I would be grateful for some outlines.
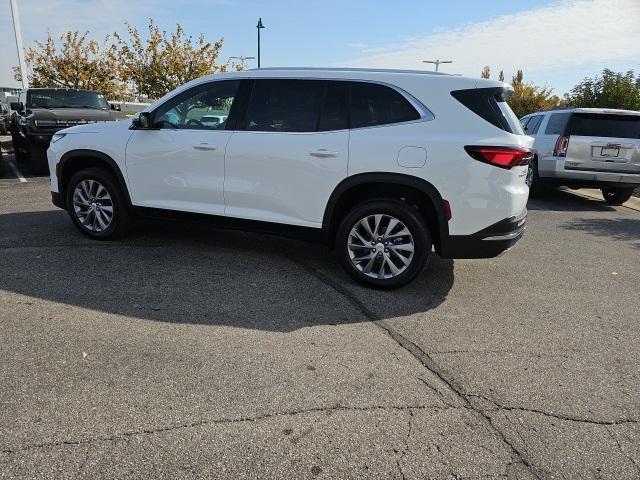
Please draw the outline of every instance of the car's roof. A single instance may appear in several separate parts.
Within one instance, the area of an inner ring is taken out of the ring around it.
[[[640,111],[619,109],[605,108],[597,108],[575,107],[562,107],[558,108],[544,111],[534,112],[527,115],[524,117],[538,114],[555,113],[589,113],[594,114],[617,115],[636,115],[640,116]]]

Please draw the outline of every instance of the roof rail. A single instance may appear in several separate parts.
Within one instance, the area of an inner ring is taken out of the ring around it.
[[[263,67],[259,69],[257,68],[248,69],[251,71],[265,70],[270,71],[290,70],[299,71],[322,71],[345,72],[362,72],[385,73],[401,73],[420,74],[431,75],[450,76],[451,74],[441,72],[437,72],[422,70],[391,69],[372,68],[330,67],[331,68],[315,67]]]

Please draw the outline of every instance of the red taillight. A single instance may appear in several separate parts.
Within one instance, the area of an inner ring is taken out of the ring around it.
[[[447,221],[450,221],[452,218],[452,213],[450,204],[447,200],[443,200],[442,202],[443,210],[447,219]]]
[[[498,146],[464,146],[465,149],[469,155],[477,160],[502,168],[509,169],[516,166],[527,165],[533,157],[533,153],[531,149],[525,148],[506,147]]]
[[[560,157],[566,157],[569,141],[570,136],[565,136],[561,135],[557,139],[553,153],[553,156]]]

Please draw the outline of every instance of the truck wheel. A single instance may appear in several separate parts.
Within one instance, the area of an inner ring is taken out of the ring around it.
[[[95,239],[114,239],[124,236],[130,229],[132,222],[128,206],[123,192],[117,180],[109,170],[97,167],[82,170],[73,176],[66,188],[66,204],[68,212],[77,228],[84,234]]]
[[[27,138],[26,137],[25,144],[27,153],[28,163],[32,174],[37,175],[49,175],[49,170],[46,149]]]
[[[624,188],[616,187],[604,187],[600,190],[602,190],[603,197],[606,202],[613,205],[621,205],[631,198],[635,187],[628,187]]]
[[[12,133],[12,145],[14,153],[15,158],[18,163],[23,163],[27,161],[27,157],[23,150],[23,146],[21,144],[20,138],[14,133]]]
[[[417,210],[403,202],[392,199],[377,199],[361,203],[354,207],[343,219],[337,231],[336,246],[342,266],[353,278],[362,283],[375,288],[384,289],[398,288],[412,281],[423,270],[432,248],[431,238],[427,226]]]

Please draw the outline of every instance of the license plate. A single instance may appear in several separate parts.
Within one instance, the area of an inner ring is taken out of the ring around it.
[[[600,156],[603,157],[618,157],[619,155],[619,148],[615,147],[602,147]]]

